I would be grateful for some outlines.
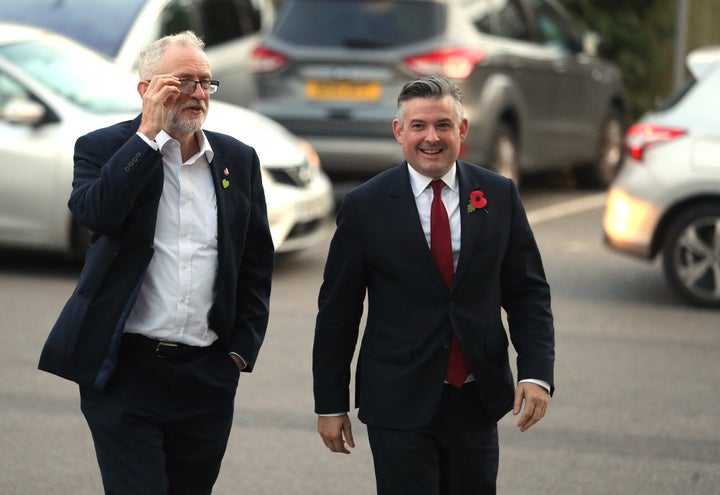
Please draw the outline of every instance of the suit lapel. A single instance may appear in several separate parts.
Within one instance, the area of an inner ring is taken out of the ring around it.
[[[225,175],[225,170],[229,170],[223,156],[218,152],[219,146],[213,137],[206,132],[205,134],[213,151],[213,159],[209,166],[216,197],[217,213],[218,258],[218,262],[222,263],[225,258],[225,247],[226,249],[225,236],[227,232],[229,232],[227,224],[228,213],[230,209],[230,202],[231,196],[227,188],[223,188],[223,179],[228,180],[230,184],[233,178]],[[219,269],[224,268],[219,265]]]
[[[410,182],[407,161],[397,168],[390,186],[389,195],[395,222],[407,248],[408,255],[414,256],[419,264],[426,267],[423,272],[428,274],[432,282],[445,289],[445,283],[429,248],[420,220],[415,199]]]
[[[457,164],[457,172],[459,187],[459,195],[461,223],[461,248],[458,263],[453,281],[453,287],[457,286],[465,272],[474,252],[478,237],[487,219],[487,214],[480,210],[476,210],[470,213],[467,210],[467,206],[470,200],[470,193],[476,190],[483,190],[483,186],[472,173],[468,165],[458,161]]]

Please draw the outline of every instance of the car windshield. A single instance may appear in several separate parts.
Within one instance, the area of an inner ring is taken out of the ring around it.
[[[111,1],[85,0],[26,0],[16,1],[11,0],[0,2],[0,19],[40,27],[61,34],[93,48],[114,59],[145,0],[115,0]]]
[[[93,113],[135,112],[140,110],[140,98],[135,89],[137,82],[135,78],[94,53],[74,44],[65,43],[58,39],[27,41],[0,46],[0,56],[10,61],[17,67],[54,92],[81,107]]]
[[[275,28],[275,36],[289,43],[310,46],[341,46],[351,48],[385,48],[403,45],[429,39],[441,32],[445,23],[445,6],[439,2],[417,1],[374,1],[299,0],[289,3],[279,19]]]

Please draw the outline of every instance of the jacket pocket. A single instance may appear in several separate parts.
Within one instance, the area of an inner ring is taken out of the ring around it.
[[[413,345],[406,342],[401,342],[393,339],[375,338],[365,338],[360,352],[367,356],[383,361],[401,364],[408,364],[412,362],[413,358]]]

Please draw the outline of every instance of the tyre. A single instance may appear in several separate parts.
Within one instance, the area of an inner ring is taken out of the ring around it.
[[[604,120],[601,129],[600,143],[597,158],[594,163],[575,168],[575,175],[579,186],[589,188],[607,188],[617,175],[622,164],[624,151],[624,129],[623,120],[619,111],[610,110]]]
[[[490,169],[510,179],[512,179],[518,186],[520,181],[520,174],[518,161],[517,142],[516,134],[511,127],[501,122],[497,127],[494,134],[491,146],[491,162]]]
[[[663,266],[666,277],[671,287],[680,295],[692,304],[702,306],[720,308],[720,203],[708,203],[693,207],[676,218],[669,227],[663,246]]]

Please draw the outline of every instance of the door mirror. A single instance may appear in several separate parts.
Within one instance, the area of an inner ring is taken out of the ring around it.
[[[7,101],[0,109],[0,117],[4,120],[11,123],[36,126],[44,119],[46,112],[45,107],[40,103],[21,97],[15,97]]]

